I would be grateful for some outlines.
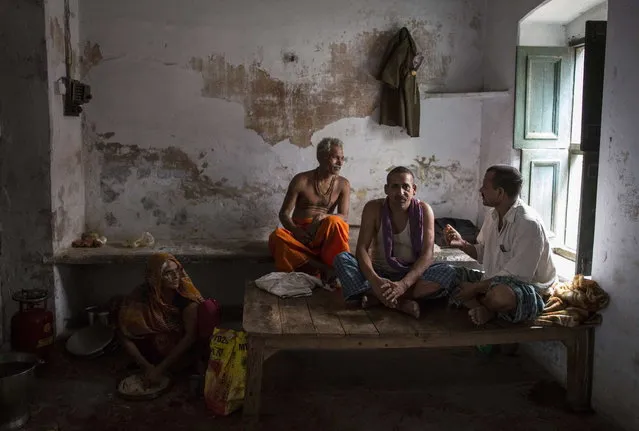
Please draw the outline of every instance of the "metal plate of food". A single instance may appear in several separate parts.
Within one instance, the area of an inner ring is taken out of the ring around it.
[[[171,380],[167,377],[162,377],[158,383],[151,386],[147,385],[142,374],[133,374],[123,379],[118,383],[117,388],[118,395],[124,399],[137,401],[138,400],[150,400],[158,397],[168,391],[171,385]]]

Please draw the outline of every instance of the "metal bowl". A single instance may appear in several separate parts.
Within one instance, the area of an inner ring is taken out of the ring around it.
[[[0,431],[5,431],[19,429],[27,423],[30,417],[29,406],[35,382],[35,367],[42,362],[36,356],[28,353],[12,352],[0,353]]]
[[[73,355],[85,357],[92,357],[95,355],[101,354],[108,345],[114,340],[115,332],[113,328],[100,325],[92,325],[84,328],[78,331],[69,338],[66,343],[66,349]]]

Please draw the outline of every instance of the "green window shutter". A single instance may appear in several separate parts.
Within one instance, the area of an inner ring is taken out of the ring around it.
[[[576,272],[591,276],[594,242],[594,233],[597,196],[599,150],[600,146],[605,55],[607,25],[606,21],[586,21],[583,99],[581,148],[584,152],[583,176],[582,181],[577,252],[577,263]]]
[[[574,64],[572,48],[566,47],[532,47],[524,46],[517,49],[515,116],[514,149],[551,149],[568,148],[570,143]]]
[[[521,171],[523,180],[521,198],[538,212],[543,221],[552,245],[563,245],[566,225],[566,209],[568,193],[569,151],[565,149],[534,149],[532,150],[523,150],[521,158]]]
[[[582,151],[599,151],[601,135],[602,103],[603,99],[605,52],[607,27],[607,21],[586,21],[584,71],[581,136],[580,146]]]

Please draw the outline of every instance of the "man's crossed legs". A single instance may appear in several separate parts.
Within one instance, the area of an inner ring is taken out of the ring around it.
[[[421,278],[412,286],[394,303],[389,303],[382,298],[378,298],[372,294],[372,287],[360,270],[356,257],[349,253],[345,252],[336,256],[333,265],[341,284],[344,298],[348,300],[358,300],[364,306],[369,306],[381,302],[391,308],[397,309],[416,318],[420,316],[420,309],[416,299],[429,299],[440,298],[448,295],[451,288],[454,284],[457,274],[454,268],[449,265],[442,263],[433,264],[425,271]],[[389,273],[378,268],[374,268],[380,277],[393,281],[401,280],[405,273]]]
[[[449,296],[449,302],[453,305],[469,308],[469,317],[476,325],[481,325],[497,317],[513,323],[534,320],[543,311],[544,301],[533,285],[525,283],[511,277],[502,276],[493,278],[488,282],[481,283],[483,272],[462,267],[454,267],[445,263],[437,263],[430,266],[424,273],[421,279],[408,289],[395,304],[384,303],[388,306],[418,318],[420,314],[420,309],[416,299],[433,299]],[[343,295],[346,300],[358,300],[364,306],[377,304],[386,301],[373,295],[371,286],[360,270],[355,255],[345,252],[335,256],[334,267],[343,289]],[[391,281],[400,281],[405,274],[399,273],[389,273],[374,267],[378,275]]]
[[[457,279],[454,284],[458,287],[453,289],[449,300],[451,304],[465,307],[469,309],[469,316],[475,324],[481,325],[497,317],[513,323],[524,321],[533,320],[540,315],[544,307],[544,301],[533,285],[522,282],[514,278],[505,276],[497,276],[488,281],[482,281],[483,272],[462,267],[456,267]]]

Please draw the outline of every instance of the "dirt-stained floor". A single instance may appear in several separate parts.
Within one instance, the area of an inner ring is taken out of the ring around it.
[[[441,350],[403,350],[332,352],[279,352],[267,361],[264,375],[262,428],[268,430],[442,430],[450,431],[479,430],[581,431],[614,430],[612,426],[596,414],[577,415],[564,411],[562,389],[529,358],[519,355],[511,356],[500,353],[488,355],[471,348]],[[25,430],[65,431],[86,430],[96,431],[119,430],[242,430],[241,412],[225,417],[215,417],[207,411],[203,399],[194,399],[189,392],[189,382],[185,379],[176,381],[170,392],[153,401],[133,402],[120,399],[114,390],[118,379],[130,373],[129,361],[119,350],[94,359],[79,359],[57,350],[49,364],[40,369],[31,420]]]

